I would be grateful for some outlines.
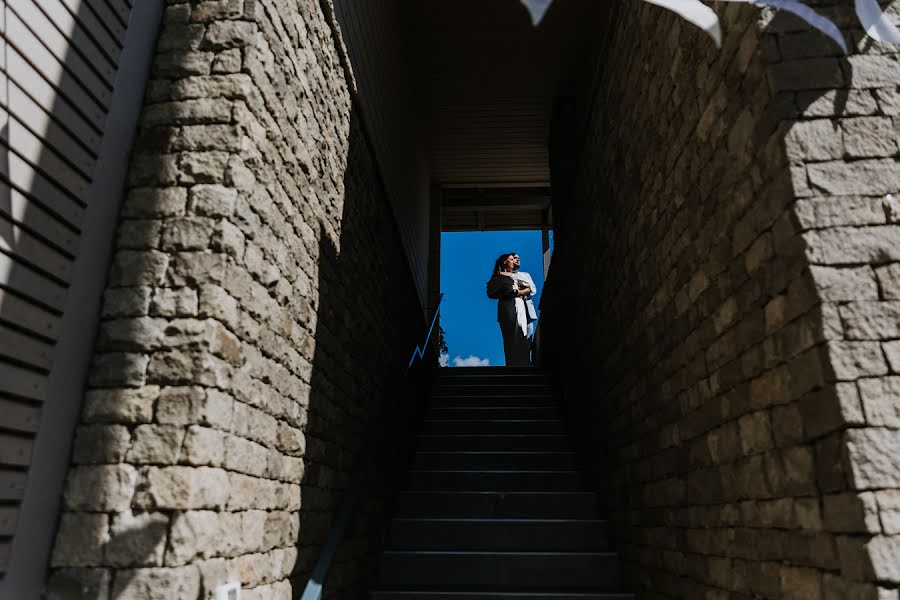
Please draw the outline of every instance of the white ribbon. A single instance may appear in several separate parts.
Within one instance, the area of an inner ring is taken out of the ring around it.
[[[540,23],[553,0],[520,0],[525,7],[527,9],[532,20],[532,24],[536,26]]]
[[[751,4],[759,6],[768,6],[780,10],[784,10],[792,13],[804,20],[813,27],[825,34],[833,40],[847,53],[848,49],[839,28],[828,18],[818,13],[808,6],[797,0],[722,0],[729,2],[739,2]]]
[[[646,2],[663,7],[677,14],[694,25],[705,31],[714,41],[717,47],[721,47],[722,32],[718,17],[713,10],[698,0],[645,0]]]
[[[706,32],[720,48],[722,36],[721,26],[715,12],[699,0],[644,0],[644,1],[670,10]],[[760,6],[766,6],[793,13],[833,40],[847,53],[848,49],[841,32],[834,22],[798,0],[720,0],[728,2],[739,2]],[[855,0],[856,13],[868,36],[882,43],[900,44],[900,29],[893,25],[881,9],[876,0]],[[520,0],[529,12],[534,25],[539,24],[553,0]]]
[[[895,44],[900,44],[900,30],[891,23],[878,4],[876,0],[855,0],[855,7],[856,13],[867,35],[879,42]]]

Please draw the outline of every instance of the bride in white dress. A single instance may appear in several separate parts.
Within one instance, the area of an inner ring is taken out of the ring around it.
[[[498,320],[503,337],[506,366],[531,366],[530,351],[530,341],[528,331],[529,324],[538,318],[531,297],[538,291],[529,273],[518,271],[520,264],[519,256],[514,253],[502,254],[496,261],[491,279],[487,283],[487,296],[498,301]]]

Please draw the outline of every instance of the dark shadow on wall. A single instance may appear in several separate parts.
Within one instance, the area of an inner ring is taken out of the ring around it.
[[[795,286],[814,290],[799,223],[791,208],[795,196],[783,139],[794,119],[848,114],[852,101],[850,63],[828,39],[813,31],[763,51],[775,63],[784,52],[808,53],[809,61],[772,67],[756,64],[755,84],[743,90],[736,61],[715,65],[716,48],[704,38],[689,47],[684,43],[686,26],[660,11],[659,21],[638,32],[618,21],[612,47],[634,44],[633,50],[605,54],[585,80],[595,80],[587,110],[560,103],[551,133],[554,205],[556,251],[546,285],[542,317],[545,357],[564,393],[567,417],[577,435],[580,455],[590,467],[591,482],[612,522],[615,547],[622,551],[628,582],[640,598],[696,598],[714,590],[700,573],[678,569],[684,554],[712,540],[693,535],[685,523],[693,506],[719,503],[727,494],[724,482],[698,466],[711,459],[691,441],[721,423],[716,419],[746,401],[750,387],[738,381],[744,366],[739,360],[721,366],[721,390],[697,388],[701,394],[677,394],[707,377],[705,352],[693,361],[697,349],[708,349],[718,334],[713,331],[713,317],[729,297],[752,298],[742,310],[739,339],[758,346],[767,335],[762,313],[769,302]],[[718,149],[694,131],[710,98],[697,89],[710,70],[724,65],[725,97],[711,130],[743,124],[743,135],[719,139]],[[742,254],[732,257],[732,241],[738,222],[756,232],[773,231],[776,258],[748,276]],[[663,104],[679,101],[684,109],[678,117],[649,130],[640,126],[655,119],[645,114],[633,115],[634,106],[654,106],[649,97]],[[683,58],[677,71],[668,57],[654,68],[645,46],[657,47],[670,31],[677,42],[680,26]],[[710,265],[708,284],[679,313],[674,306],[675,293],[690,284],[698,265]],[[810,31],[793,17],[777,14],[761,35]],[[768,595],[764,573],[743,572],[747,592]],[[828,386],[827,360],[820,353],[817,362],[824,379],[805,381],[812,393]],[[735,50],[741,36],[727,36],[730,23],[723,21],[726,37],[721,53]],[[840,460],[839,454],[816,456],[819,473]],[[753,102],[765,110],[748,123],[741,112]],[[672,87],[662,92],[647,91],[646,82],[667,82]],[[819,92],[790,88],[796,77],[804,77],[804,88],[819,87]],[[630,137],[617,136],[618,123],[634,125]],[[615,71],[633,73],[643,67],[642,78],[615,78]],[[764,177],[771,183],[752,191],[746,183]],[[781,92],[768,98],[767,75]],[[702,78],[685,66],[706,68]],[[591,115],[582,123],[571,119],[577,114]],[[847,7],[841,22],[848,22],[853,7]],[[611,59],[638,64],[602,64]],[[728,153],[729,161],[717,160],[717,153]],[[591,309],[573,311],[574,303]]]
[[[349,528],[337,552],[324,587],[324,598],[364,599],[375,581],[385,528],[397,477],[407,469],[413,430],[429,370],[420,367],[407,374],[407,364],[415,345],[421,341],[425,331],[424,319],[393,215],[359,119],[354,111],[350,119],[347,168],[343,178],[344,196],[337,206],[340,217],[339,240],[331,240],[327,227],[319,226],[318,293],[315,327],[315,352],[312,361],[300,527],[298,568],[291,582],[295,596],[301,594],[320,555],[345,492],[360,463],[375,451],[362,494]]]

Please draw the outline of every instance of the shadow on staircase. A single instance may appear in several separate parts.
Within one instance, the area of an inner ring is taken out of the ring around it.
[[[621,592],[619,557],[609,549],[606,523],[598,517],[596,495],[586,490],[547,375],[533,368],[452,368],[439,370],[417,440],[416,457],[399,493],[380,566],[380,586],[370,597],[374,600],[549,600],[554,599],[625,600],[633,597]]]

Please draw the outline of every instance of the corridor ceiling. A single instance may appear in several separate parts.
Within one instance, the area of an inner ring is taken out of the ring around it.
[[[607,7],[604,0],[556,0],[539,27],[533,27],[526,10],[517,0],[408,0],[406,6],[413,36],[415,71],[418,75],[418,87],[425,100],[433,180],[446,187],[515,186],[542,187],[549,183],[548,137],[552,102],[559,92],[573,86],[586,57],[591,56],[592,35]]]

